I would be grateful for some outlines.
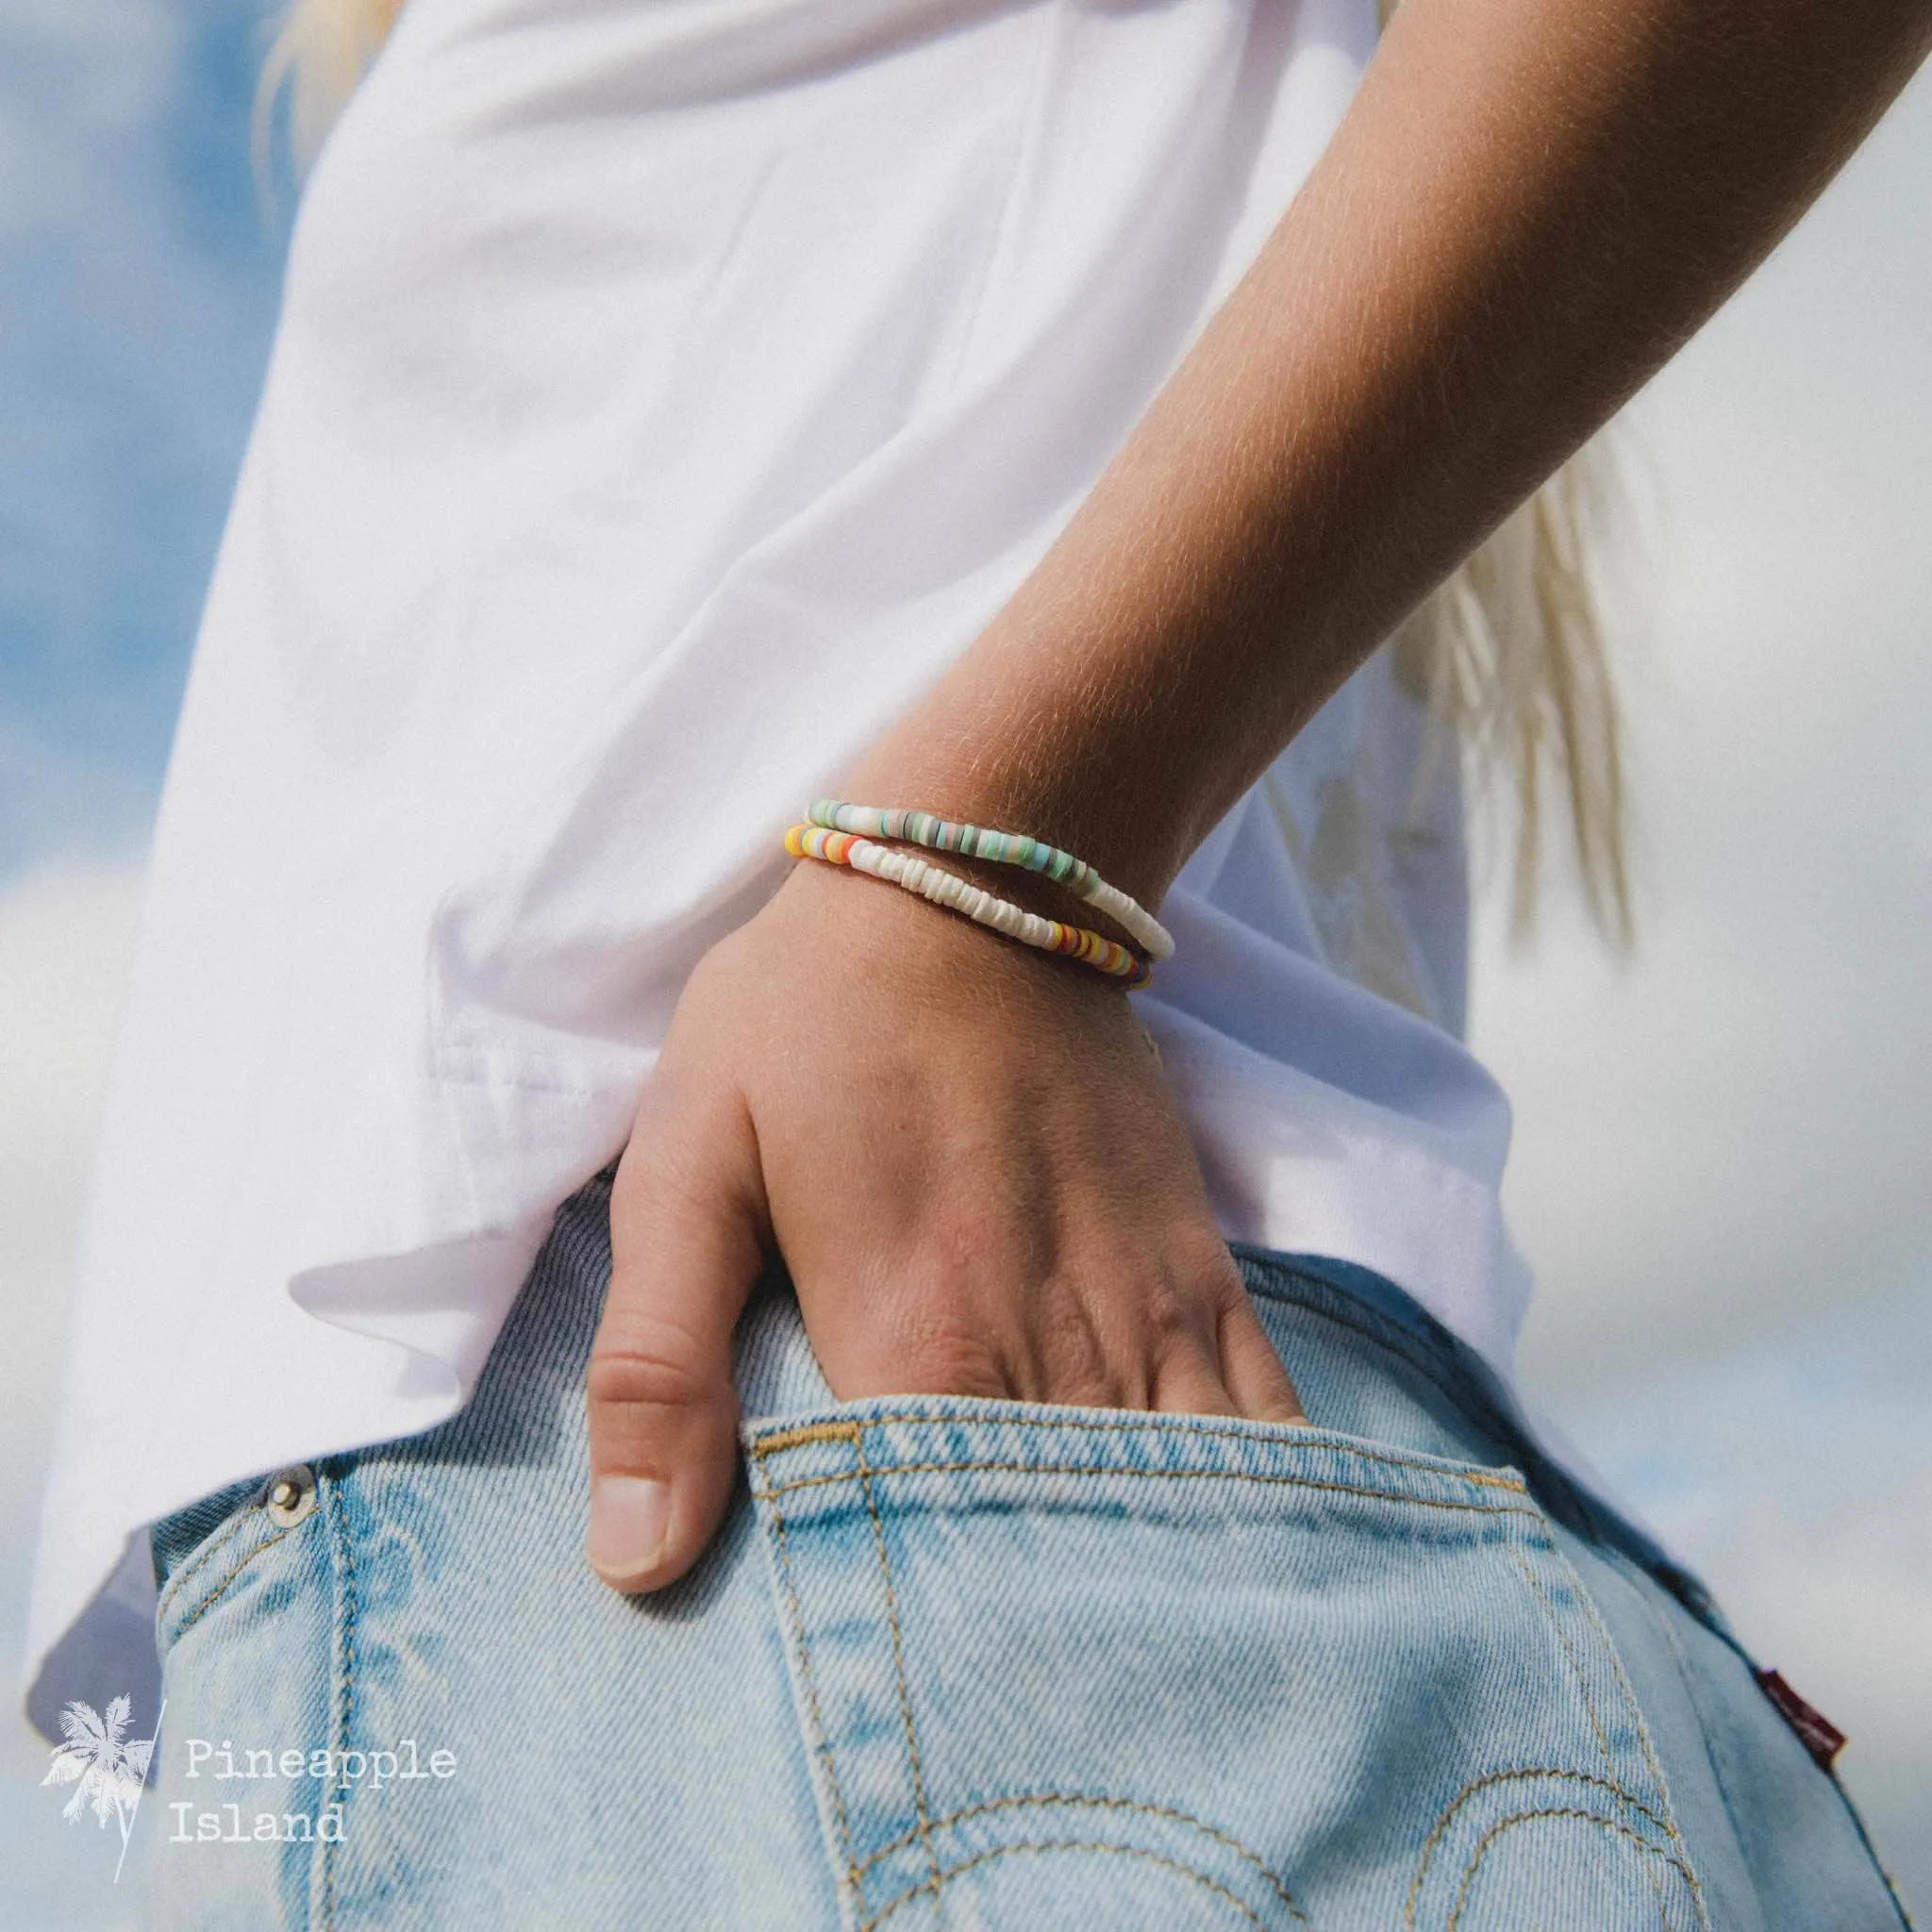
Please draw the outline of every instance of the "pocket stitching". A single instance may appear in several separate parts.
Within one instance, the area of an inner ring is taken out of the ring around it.
[[[1608,1791],[1676,1840],[1670,1821],[1633,1798],[1613,1780],[1557,1767],[1525,1766],[1490,1773],[1463,1785],[1439,1818],[1425,1841],[1405,1907],[1404,1924],[1413,1928],[1422,1890],[1432,1857],[1457,1813],[1481,1790],[1502,1783],[1543,1778],[1578,1784]]]
[[[991,1811],[1032,1806],[1060,1805],[1127,1810],[1186,1824],[1227,1847],[1247,1862],[1265,1879],[1288,1910],[1304,1924],[1308,1922],[1285,1885],[1263,1858],[1239,1839],[1177,1807],[1104,1794],[1047,1791],[1009,1796],[977,1803],[931,1821],[933,1829],[942,1829]],[[909,1843],[917,1833],[908,1833],[874,1852],[856,1871],[862,1873]]]
[[[1358,1446],[1337,1433],[1307,1426],[1285,1437],[1257,1437],[1249,1429],[1209,1426],[1185,1418],[1149,1412],[1118,1422],[1052,1416],[984,1415],[967,1411],[896,1411],[786,1428],[765,1438],[752,1437],[752,1448],[759,1457],[821,1441],[857,1441],[864,1428],[897,1424],[954,1424],[1051,1430],[1177,1433],[1218,1440],[1300,1446],[1304,1440],[1362,1460],[1527,1495],[1527,1484],[1518,1475],[1401,1457],[1380,1449]]]
[[[845,1860],[846,1880],[862,1907],[858,1870],[847,1814],[831,1745],[819,1703],[815,1669],[812,1662],[809,1639],[791,1565],[782,1507],[773,1497],[771,1510],[778,1566],[795,1636],[808,1707],[815,1736],[816,1749],[824,1765],[827,1785]],[[759,1451],[760,1474],[765,1474]]]
[[[1710,1772],[1727,1818],[1735,1825],[1736,1810],[1730,1793],[1731,1782],[1721,1760],[1723,1752],[1702,1684],[1690,1662],[1679,1635],[1653,1600],[1650,1588],[1653,1581],[1620,1550],[1606,1548],[1599,1552],[1607,1564],[1637,1600],[1644,1616],[1657,1632],[1671,1657],[1677,1680],[1698,1721],[1697,1727]]]
[[[1617,1775],[1617,1767],[1603,1723],[1591,1695],[1580,1660],[1547,1595],[1520,1551],[1512,1549],[1510,1555],[1528,1584],[1545,1621],[1563,1653],[1608,1774],[1608,1783],[1618,1799],[1627,1805],[1634,1801]]]
[[[975,1460],[919,1462],[871,1466],[870,1474],[881,1476],[925,1474],[1003,1473],[1091,1475],[1185,1481],[1238,1481],[1267,1487],[1299,1488],[1484,1516],[1524,1516],[1541,1524],[1544,1521],[1540,1508],[1471,1499],[1462,1501],[1426,1497],[1303,1476],[1265,1474],[1238,1470],[1156,1470],[1090,1464],[1063,1464]],[[765,1492],[774,1497],[799,1490],[855,1481],[858,1470],[794,1478],[779,1484],[767,1481]]]
[[[338,1763],[344,1764],[358,1716],[357,1665],[358,1653],[359,1589],[354,1556],[354,1528],[340,1482],[334,1484],[336,1507],[328,1519],[332,1524],[338,1593],[338,1612],[334,1635],[340,1688],[333,1713],[337,1748],[345,1755]],[[319,1874],[311,1874],[319,1890],[323,1932],[334,1932],[337,1924],[338,1838],[326,1841],[321,1855]],[[352,1793],[344,1772],[339,1772],[336,1789]],[[322,1489],[323,1474],[317,1471],[318,1490]],[[308,1521],[323,1518],[317,1509]]]
[[[169,1580],[157,1604],[156,1613],[158,1620],[165,1619],[189,1581],[239,1538],[254,1519],[255,1504],[237,1512],[233,1519],[218,1526],[191,1560]]]
[[[1686,1862],[1686,1876],[1693,1893],[1701,1924],[1709,1926],[1701,1887],[1693,1872],[1689,1869],[1689,1855],[1670,1811],[1668,1786],[1646,1723],[1613,1641],[1594,1605],[1577,1578],[1578,1604],[1605,1647],[1659,1797],[1666,1810],[1665,1828]]]
[[[279,1530],[266,1539],[229,1572],[214,1589],[177,1627],[169,1642],[178,1642],[182,1636],[213,1607],[240,1576],[242,1572],[266,1551],[295,1531],[299,1524]]]
[[[923,1771],[911,1718],[891,1562],[870,1476],[894,1472],[874,1469],[864,1461],[860,1430],[855,1424],[830,1423],[780,1433],[751,1444],[762,1482],[756,1491],[769,1502],[778,1568],[797,1644],[807,1704],[826,1778],[845,1862],[845,1878],[858,1905],[861,1932],[867,1932],[920,1891],[931,1890],[937,1903],[944,1878],[999,1853],[991,1853],[941,1869],[931,1832],[995,1809],[1057,1803],[1131,1810],[1182,1822],[1224,1844],[1257,1870],[1298,1924],[1309,1923],[1284,1884],[1261,1857],[1236,1838],[1178,1808],[1105,1795],[1056,1792],[1021,1795],[969,1806],[932,1821],[926,1811]],[[808,1634],[792,1570],[780,1492],[821,1480],[861,1480],[884,1574],[902,1712],[913,1772],[917,1824],[858,1861],[820,1704]],[[834,1478],[811,1478],[780,1485],[772,1484],[765,1457],[785,1448],[824,1440],[852,1442],[859,1466]],[[901,1892],[868,1919],[864,1910],[864,1874],[918,1839],[925,1843],[932,1877]],[[1205,1874],[1156,1853],[1094,1841],[1091,1849],[1129,1851],[1188,1873],[1225,1896],[1258,1924],[1262,1924],[1238,1897]],[[1002,1848],[1008,1851],[1056,1848],[1043,1842]],[[1084,1841],[1068,1840],[1065,1847],[1088,1848]]]
[[[1097,1852],[1138,1858],[1176,1872],[1222,1897],[1261,1932],[1268,1932],[1266,1921],[1236,1893],[1210,1875],[1180,1860],[1140,1847],[1121,1845],[1106,1840],[1053,1840],[1022,1841],[985,1850],[944,1869],[941,1876],[950,1878],[991,1860],[1021,1853],[1062,1851]],[[859,1932],[874,1932],[897,1909],[929,1888],[931,1881],[924,1881],[899,1893],[872,1917],[860,1922]]]
[[[1660,1859],[1680,1874],[1697,1896],[1697,1880],[1679,1857],[1654,1846],[1627,1825],[1593,1811],[1574,1807],[1544,1807],[1509,1814],[1489,1828],[1478,1841],[1464,1874],[1444,1932],[1457,1932],[1476,1871],[1494,1840],[1510,1828],[1538,1818],[1565,1818],[1590,1823],[1626,1837],[1651,1857]],[[1673,1932],[1659,1889],[1658,1898],[1665,1932]]]
[[[943,1877],[932,1839],[923,1772],[910,1707],[902,1632],[896,1606],[896,1594],[883,1522],[874,1493],[861,1439],[855,1446],[858,1474],[876,1542],[884,1586],[887,1611],[891,1637],[899,1700],[912,1777],[915,1816],[930,1866],[930,1885],[937,1911],[941,1896]]]
[[[1707,1930],[1709,1923],[1700,1883],[1689,1862],[1689,1854],[1671,1811],[1668,1791],[1640,1708],[1610,1636],[1597,1615],[1582,1583],[1573,1573],[1572,1582],[1578,1603],[1604,1648],[1625,1700],[1628,1718],[1636,1731],[1664,1813],[1659,1822],[1676,1852],[1675,1863],[1690,1887],[1699,1923]],[[1600,1716],[1590,1694],[1580,1661],[1547,1595],[1520,1550],[1512,1546],[1510,1553],[1531,1589],[1544,1617],[1563,1651],[1604,1757],[1613,1790],[1624,1804],[1648,1815],[1647,1809],[1622,1785]]]

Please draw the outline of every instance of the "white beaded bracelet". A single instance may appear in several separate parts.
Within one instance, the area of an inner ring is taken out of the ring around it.
[[[1025,835],[991,830],[908,808],[866,807],[830,799],[814,800],[807,814],[812,824],[874,840],[893,840],[986,860],[1015,865],[1044,874],[1121,925],[1156,963],[1173,957],[1175,942],[1165,927],[1127,894],[1105,881],[1091,866],[1063,849]]]
[[[1125,947],[1093,931],[1043,917],[1003,899],[916,856],[849,833],[811,824],[793,826],[787,835],[786,848],[793,858],[810,858],[851,868],[891,882],[1026,945],[1078,959],[1103,973],[1124,981],[1130,991],[1145,985],[1151,977],[1151,965]]]

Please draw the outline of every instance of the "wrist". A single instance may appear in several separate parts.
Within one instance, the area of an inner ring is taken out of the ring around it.
[[[915,715],[887,736],[841,783],[841,797],[866,806],[908,808],[991,830],[1024,835],[1068,852],[1153,913],[1195,841],[1177,808],[1125,773],[1078,752],[1065,730],[1034,735],[991,729],[977,735],[950,717],[935,726]],[[1066,895],[1047,880],[1016,867],[984,863],[948,853],[940,861],[1003,896],[1058,917],[1068,917]]]
[[[977,1010],[987,999],[1009,1015],[1043,1000],[1045,1008],[1119,1000],[1125,983],[1079,959],[1026,945],[945,907],[844,867],[808,858],[799,860],[767,908],[770,934],[815,974],[827,968],[839,981],[871,998],[882,994],[951,1004],[964,999]]]

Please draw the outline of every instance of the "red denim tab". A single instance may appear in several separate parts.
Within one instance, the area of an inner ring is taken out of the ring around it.
[[[1761,1669],[1753,1671],[1756,1680],[1821,1768],[1829,1773],[1836,1757],[1848,1740],[1825,1716],[1802,1698],[1775,1670]]]

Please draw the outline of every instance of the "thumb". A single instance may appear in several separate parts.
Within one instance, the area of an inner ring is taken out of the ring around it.
[[[738,1402],[731,1371],[734,1325],[762,1265],[765,1210],[755,1131],[738,1093],[720,1084],[693,1093],[660,1074],[650,1083],[612,1189],[612,1278],[586,1376],[592,1488],[586,1556],[604,1581],[625,1592],[651,1591],[676,1580],[692,1565],[724,1516],[736,1480]]]

